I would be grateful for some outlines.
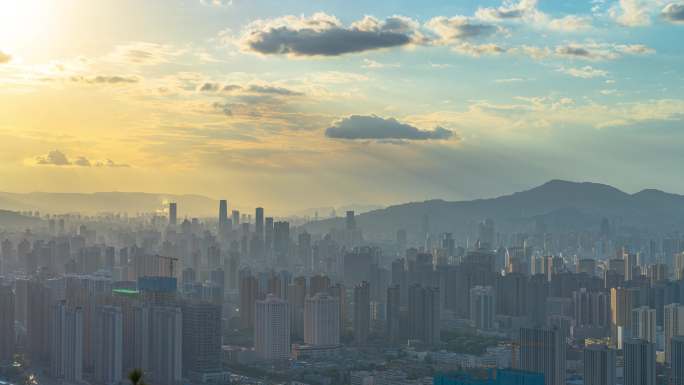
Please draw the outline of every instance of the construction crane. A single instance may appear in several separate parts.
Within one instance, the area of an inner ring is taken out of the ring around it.
[[[175,277],[174,272],[174,263],[179,260],[178,258],[166,256],[156,255],[157,258],[166,260],[168,261],[169,275],[171,277]]]

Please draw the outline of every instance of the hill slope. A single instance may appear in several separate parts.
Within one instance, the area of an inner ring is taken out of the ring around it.
[[[629,194],[605,184],[572,182],[559,180],[553,180],[535,188],[495,198],[453,202],[441,200],[434,200],[397,205],[359,215],[356,223],[372,238],[392,239],[397,229],[403,229],[415,233],[420,231],[423,217],[428,215],[431,233],[452,232],[456,234],[472,233],[477,223],[485,218],[493,218],[499,231],[519,230],[526,225],[531,229],[536,220],[542,220],[551,231],[561,229],[583,229],[589,226],[598,227],[601,218],[619,219],[622,225],[647,229],[667,231],[684,228],[684,196],[655,190],[644,190],[635,194]],[[344,219],[336,218],[308,224],[307,229],[313,233],[324,232],[334,227],[342,229]]]

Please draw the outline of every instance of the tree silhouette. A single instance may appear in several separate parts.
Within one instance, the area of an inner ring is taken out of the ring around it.
[[[139,369],[134,369],[128,374],[128,378],[132,385],[145,385],[144,381],[142,380],[143,374],[143,372]]]

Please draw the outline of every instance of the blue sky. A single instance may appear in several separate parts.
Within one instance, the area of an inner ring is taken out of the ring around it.
[[[0,24],[0,102],[5,110],[0,117],[0,175],[9,191],[78,191],[131,190],[198,193],[284,209],[353,202],[383,204],[432,198],[461,199],[495,195],[529,187],[554,178],[606,182],[631,192],[650,187],[684,193],[680,174],[684,93],[682,38],[684,34],[684,3],[670,0],[502,1],[151,0],[143,1],[29,0],[2,4]]]

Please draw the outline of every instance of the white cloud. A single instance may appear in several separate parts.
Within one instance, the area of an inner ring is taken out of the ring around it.
[[[585,66],[580,68],[573,68],[575,67],[568,68],[562,67],[557,70],[560,72],[562,72],[571,76],[585,79],[589,79],[599,77],[605,77],[609,74],[607,71],[595,68],[591,66]]]
[[[650,25],[651,21],[650,15],[649,2],[641,0],[619,0],[619,3],[612,7],[609,11],[610,16],[621,25],[629,27],[637,27]]]

